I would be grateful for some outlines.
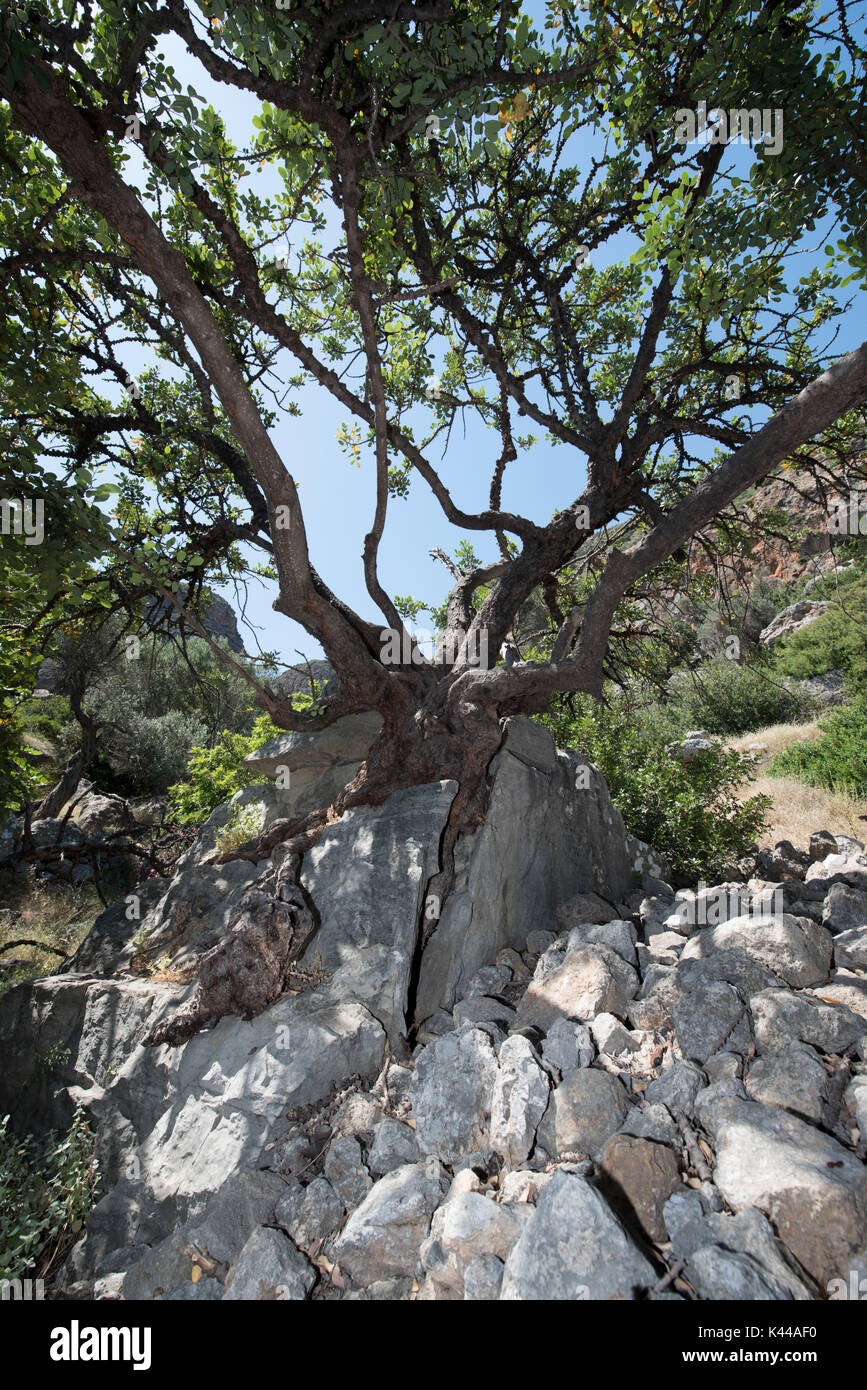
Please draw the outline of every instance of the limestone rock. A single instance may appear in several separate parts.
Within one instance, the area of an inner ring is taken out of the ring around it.
[[[501,1300],[555,1301],[632,1299],[658,1282],[652,1267],[636,1247],[598,1191],[578,1175],[559,1172],[542,1189],[532,1215],[506,1261],[501,1294]]]
[[[723,1048],[729,1051],[744,1052],[751,1041],[749,1016],[746,1006],[734,987],[722,981],[701,981],[696,985],[679,995],[674,1007],[673,1015],[677,1038],[684,1057],[699,1064],[706,1062],[713,1053]]]
[[[314,1267],[282,1231],[261,1227],[251,1235],[227,1276],[224,1301],[253,1300],[262,1301],[303,1300],[313,1285],[316,1275]]]
[[[792,993],[784,989],[766,989],[750,999],[757,1049],[762,1054],[779,1050],[795,1040],[807,1043],[826,1053],[839,1053],[867,1032],[867,1021],[844,1005],[828,1003],[812,995]]]
[[[589,1066],[594,1058],[595,1050],[591,1036],[587,1028],[576,1020],[559,1017],[548,1030],[543,1045],[543,1056],[546,1062],[557,1070],[561,1076],[578,1068]]]
[[[718,1246],[705,1246],[695,1251],[687,1262],[685,1273],[701,1299],[735,1301],[790,1300],[789,1291],[759,1266],[749,1255],[733,1252]]]
[[[799,600],[780,611],[769,625],[765,627],[759,635],[759,641],[766,646],[770,646],[782,638],[802,629],[812,623],[830,607],[829,602],[812,600]]]
[[[620,1128],[619,1133],[674,1147],[679,1144],[680,1139],[678,1127],[666,1106],[660,1103],[650,1103],[630,1108],[626,1118]]]
[[[158,1288],[170,1289],[180,1287],[189,1282],[192,1274],[192,1260],[186,1252],[188,1247],[194,1247],[229,1267],[235,1263],[250,1236],[265,1223],[271,1221],[284,1189],[283,1180],[268,1171],[249,1171],[232,1175],[214,1195],[202,1214],[184,1223],[163,1240],[143,1252],[141,1258],[134,1261],[125,1273],[123,1295],[126,1300],[150,1300]]]
[[[562,930],[567,930],[585,925],[602,924],[617,920],[618,914],[614,907],[596,893],[576,893],[566,902],[561,904],[556,910],[556,918]]]
[[[352,1209],[358,1206],[372,1187],[372,1180],[363,1161],[362,1149],[357,1139],[348,1135],[332,1139],[325,1158],[324,1168],[325,1176],[347,1209]]]
[[[671,1241],[673,1258],[689,1260],[698,1250],[710,1248],[746,1255],[777,1285],[786,1290],[785,1297],[800,1301],[811,1300],[815,1295],[815,1290],[805,1282],[802,1274],[777,1240],[767,1217],[753,1207],[734,1214],[712,1210],[705,1192],[684,1189],[673,1194],[665,1206],[663,1216]],[[706,1288],[712,1287],[711,1278],[702,1271],[699,1276]]]
[[[754,1206],[768,1216],[781,1240],[812,1277],[821,1285],[848,1269],[848,1259],[867,1243],[867,1168],[834,1139],[792,1115],[750,1101],[722,1098],[703,1111],[703,1123],[711,1129],[716,1151],[715,1184],[735,1212]]]
[[[470,1263],[479,1256],[490,1255],[505,1260],[531,1215],[531,1209],[524,1205],[499,1204],[479,1192],[463,1192],[451,1197],[436,1210],[431,1223],[430,1234],[421,1247],[421,1262],[435,1281],[449,1285],[463,1296],[465,1272]]]
[[[492,1301],[499,1300],[505,1264],[496,1255],[484,1254],[476,1257],[468,1264],[464,1274],[464,1301]]]
[[[808,918],[797,918],[789,914],[775,914],[765,917],[740,916],[716,927],[705,928],[684,946],[681,960],[698,959],[720,950],[740,951],[763,964],[789,986],[800,988],[816,984],[828,976],[833,946],[830,933]]]
[[[504,743],[490,764],[491,792],[484,823],[473,835],[460,838],[455,851],[455,888],[446,902],[423,957],[417,993],[417,1018],[428,1018],[438,1006],[450,1009],[456,999],[466,996],[468,983],[478,969],[494,961],[505,948],[524,949],[529,933],[554,921],[556,908],[578,893],[606,893],[616,901],[632,884],[621,814],[613,807],[602,775],[578,754],[558,751],[546,729],[526,719],[511,718],[504,722]]]
[[[327,828],[303,859],[300,882],[318,909],[321,925],[300,962],[304,968],[320,966],[330,972],[351,971],[351,980],[344,973],[340,985],[343,994],[361,1000],[382,1021],[392,1039],[405,1033],[408,990],[417,935],[424,912],[426,882],[438,869],[440,837],[457,787],[452,780],[397,790],[380,806],[355,806]],[[442,1002],[439,987],[430,1012]]]
[[[835,970],[829,981],[817,988],[812,992],[824,1001],[846,1007],[852,1012],[867,1020],[867,977],[862,973],[845,970]]]
[[[571,951],[583,945],[601,944],[610,948],[632,967],[637,965],[635,946],[637,935],[636,929],[631,922],[623,919],[612,919],[602,924],[589,924],[573,927],[569,933],[567,950]]]
[[[129,832],[134,829],[134,820],[128,804],[122,797],[90,787],[81,797],[81,784],[74,798],[75,804],[71,812],[71,818],[87,838],[97,838],[119,832]],[[68,806],[62,811],[64,815]]]
[[[383,719],[375,710],[344,716],[323,730],[312,734],[297,732],[282,732],[245,758],[245,765],[251,774],[271,779],[277,777],[280,766],[296,772],[304,768],[324,769],[338,763],[361,763],[381,729]]]
[[[861,927],[845,930],[835,937],[834,944],[834,956],[836,965],[840,968],[855,970],[867,971],[867,925]]]
[[[672,1114],[683,1112],[687,1117],[691,1115],[697,1094],[706,1084],[705,1077],[699,1068],[686,1061],[676,1061],[648,1085],[644,1097],[649,1104],[664,1104]]]
[[[822,921],[825,927],[836,936],[855,930],[867,929],[867,891],[850,887],[843,883],[833,883],[830,888],[824,902]]]
[[[287,1233],[302,1251],[316,1244],[337,1229],[344,1214],[345,1204],[332,1185],[325,1178],[316,1178],[305,1187],[297,1186],[290,1189],[276,1204],[275,1220]]]
[[[596,1157],[601,1153],[608,1139],[620,1127],[627,1113],[626,1093],[621,1083],[607,1072],[592,1067],[567,1074],[553,1092],[537,1133],[538,1143],[553,1157],[566,1153],[581,1153]]]
[[[618,1199],[624,1199],[649,1238],[658,1244],[668,1238],[663,1216],[663,1209],[667,1200],[680,1185],[678,1160],[673,1151],[661,1144],[620,1133],[609,1138],[601,1155],[600,1167],[615,1190],[608,1193],[609,1201],[616,1210]]]
[[[802,1043],[794,1043],[786,1048],[765,1054],[750,1065],[745,1078],[745,1088],[751,1099],[788,1111],[816,1124],[823,1123],[828,1103],[827,1072],[813,1049]]]
[[[532,981],[519,1005],[518,1018],[524,1024],[533,1024],[546,1031],[560,1018],[571,1018],[586,1022],[602,1011],[624,1018],[627,1000],[638,992],[638,974],[607,947],[596,945],[570,952],[559,969],[545,979]]]
[[[422,1153],[435,1154],[445,1163],[454,1163],[468,1154],[487,1146],[490,1138],[490,1121],[493,1092],[497,1076],[497,1063],[490,1037],[479,1029],[469,1028],[458,1033],[448,1034],[426,1047],[418,1058],[410,1089],[418,1142]]]
[[[499,1068],[493,1090],[490,1132],[490,1145],[512,1167],[524,1161],[532,1150],[538,1125],[547,1107],[549,1096],[548,1077],[540,1065],[532,1045],[525,1037],[514,1035],[503,1042],[498,1055]]]
[[[423,1164],[404,1165],[387,1174],[374,1185],[362,1203],[350,1217],[335,1243],[335,1255],[341,1269],[347,1271],[355,1282],[363,1286],[376,1280],[401,1276],[415,1269],[421,1244],[428,1234],[431,1217],[445,1191],[446,1183],[439,1164],[432,1159]]]
[[[376,1128],[367,1163],[368,1170],[376,1177],[380,1177],[398,1167],[420,1161],[420,1153],[415,1131],[408,1124],[387,1115]]]

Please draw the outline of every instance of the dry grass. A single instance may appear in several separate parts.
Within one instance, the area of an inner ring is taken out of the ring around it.
[[[753,744],[762,744],[766,746],[767,751],[761,755],[758,765],[760,771],[765,768],[774,756],[796,742],[814,741],[820,734],[818,722],[814,720],[808,722],[793,724],[777,724],[764,729],[725,740],[726,746],[741,752],[746,751]]]
[[[16,961],[29,962],[28,974],[51,974],[61,962],[55,950],[71,955],[84,938],[103,907],[94,887],[90,885],[69,887],[29,878],[23,882],[3,885],[0,894],[0,904],[4,910],[0,916],[0,946],[21,939],[35,940],[55,949],[50,951],[34,946],[18,946],[0,956],[0,964]]]
[[[812,741],[820,735],[817,721],[798,724],[777,724],[768,728],[726,740],[726,746],[743,752],[756,742],[767,747],[758,760],[756,779],[744,785],[738,792],[742,798],[761,793],[772,798],[767,831],[758,839],[761,847],[772,847],[780,838],[789,840],[797,847],[807,849],[811,833],[821,829],[867,841],[867,800],[852,793],[809,786],[790,776],[770,777],[766,772],[769,763],[777,753],[797,742]]]

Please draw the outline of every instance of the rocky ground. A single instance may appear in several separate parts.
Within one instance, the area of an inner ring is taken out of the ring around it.
[[[299,1248],[342,1277],[353,1298],[490,1299],[609,1298],[806,1299],[828,1296],[831,1279],[867,1273],[867,1052],[867,859],[856,841],[839,846],[820,834],[812,843],[813,861],[782,845],[774,858],[786,911],[764,916],[769,881],[674,894],[660,884],[623,920],[590,895],[578,895],[558,912],[560,932],[536,931],[523,954],[508,950],[473,979],[468,996],[436,1021],[443,1034],[418,1048],[412,1069],[391,1066],[379,1087],[347,1097],[331,1123],[310,1121],[295,1132],[290,1185],[277,1204],[274,1230],[255,1232],[228,1272],[224,1296],[262,1270],[300,1269]]]
[[[95,1294],[181,1299],[318,1298],[383,1299],[713,1299],[806,1300],[833,1296],[837,1280],[867,1276],[867,862],[862,845],[818,834],[807,857],[784,844],[767,859],[775,877],[675,894],[663,884],[631,898],[628,919],[593,894],[578,894],[558,911],[557,929],[533,932],[523,953],[508,948],[473,977],[466,997],[433,1018],[409,1065],[387,1064],[372,1085],[349,1083],[326,1103],[298,1112],[269,1156],[269,1169],[241,1180],[248,1232],[237,1217],[238,1185],[220,1191],[202,1217],[130,1276],[108,1275]]]
[[[306,857],[299,881],[319,917],[306,980],[249,1021],[228,1015],[177,1047],[143,1046],[143,1036],[189,999],[195,962],[229,931],[243,895],[270,864],[215,863],[214,827],[207,825],[171,879],[141,888],[140,916],[129,922],[123,898],[103,915],[65,972],[10,989],[0,1002],[0,1107],[37,1134],[84,1104],[97,1132],[103,1194],[57,1282],[67,1296],[99,1299],[534,1300],[812,1300],[842,1297],[867,1274],[867,859],[861,842],[819,831],[804,852],[785,842],[730,870],[731,882],[675,892],[649,850],[629,840],[597,774],[588,793],[579,755],[558,750],[538,727],[511,720],[494,766],[487,823],[459,847],[457,880],[419,972],[414,948],[454,783],[396,792],[382,807],[349,811]],[[251,791],[272,815],[281,811],[269,788]],[[150,972],[146,960],[167,959],[171,972]],[[52,1075],[39,1060],[65,1054]]]

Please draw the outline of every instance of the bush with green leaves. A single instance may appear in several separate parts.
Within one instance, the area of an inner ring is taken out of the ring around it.
[[[696,605],[694,614],[696,643],[701,652],[713,657],[727,654],[727,645],[733,636],[737,637],[745,654],[758,652],[760,633],[782,609],[800,597],[801,584],[791,582],[784,584],[769,576],[766,569],[759,566],[748,584],[731,594],[725,603],[717,593],[704,604]]]
[[[79,1105],[66,1134],[52,1133],[41,1146],[30,1136],[21,1140],[9,1131],[9,1115],[0,1120],[0,1279],[43,1277],[79,1234],[93,1206],[98,1173],[94,1152],[94,1139],[83,1110]]]
[[[255,721],[250,735],[224,731],[214,747],[194,747],[189,750],[187,779],[169,787],[170,810],[181,823],[201,825],[217,807],[229,801],[234,794],[245,787],[269,780],[251,773],[244,763],[244,758],[281,732],[266,715]]]
[[[261,805],[235,805],[231,809],[225,824],[216,833],[216,843],[218,850],[222,853],[233,850],[258,836],[263,828],[263,817]]]
[[[867,691],[867,575],[856,569],[842,577],[838,594],[822,593],[833,605],[807,626],[780,641],[774,649],[775,668],[781,675],[801,679],[820,676],[833,669],[844,671],[853,690]]]
[[[821,737],[812,741],[794,743],[775,756],[767,770],[771,776],[792,776],[810,785],[851,792],[863,796],[867,795],[867,692],[861,692],[849,703],[833,710],[820,720]]]
[[[668,698],[673,721],[678,723],[681,731],[703,729],[715,735],[734,736],[776,724],[803,721],[815,714],[816,704],[814,698],[796,682],[786,678],[764,664],[741,664],[724,658],[678,675],[669,685]]]
[[[248,734],[257,716],[250,686],[238,672],[227,666],[205,641],[194,637],[187,642],[186,653],[162,638],[143,639],[136,659],[126,660],[124,644],[110,660],[103,652],[83,706],[97,724],[98,756],[88,773],[101,787],[123,794],[159,794],[184,777],[191,748],[211,747],[224,732]],[[70,719],[64,724],[55,740],[59,761],[64,764],[80,744],[79,724]],[[69,659],[82,660],[80,648]]]
[[[678,882],[694,882],[700,877],[712,877],[714,872],[746,854],[765,824],[770,798],[757,795],[741,801],[736,792],[753,773],[753,758],[719,748],[684,762],[668,753],[662,740],[636,723],[628,703],[614,700],[607,708],[587,698],[539,717],[551,730],[559,746],[575,748],[589,758],[605,776],[614,803],[621,812],[627,829],[669,858]]]

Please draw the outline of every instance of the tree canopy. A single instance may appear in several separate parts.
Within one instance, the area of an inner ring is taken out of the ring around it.
[[[827,486],[854,484],[867,388],[867,343],[844,355],[836,344],[849,297],[867,275],[863,14],[844,0],[826,17],[817,6],[734,2],[548,4],[540,19],[514,0],[264,1],[39,0],[6,6],[0,18],[0,229],[4,310],[0,414],[4,496],[45,499],[43,544],[3,537],[3,581],[11,600],[0,634],[6,718],[51,626],[139,618],[149,596],[183,591],[192,614],[205,586],[256,569],[274,579],[276,608],[319,640],[339,679],[323,708],[303,712],[257,681],[258,702],[281,728],[316,729],[363,708],[384,714],[383,736],[344,801],[379,797],[398,784],[452,775],[471,784],[495,750],[500,716],[544,709],[553,691],[601,692],[616,615],[659,566],[684,564],[690,538],[736,514],[737,498],[765,476],[793,466]],[[363,586],[382,620],[361,616],[357,597],[334,594],[312,564],[300,494],[271,428],[312,380],[347,412],[338,445],[370,474],[370,523],[363,550]],[[437,653],[422,654],[407,625],[413,604],[385,592],[377,563],[384,530],[411,486],[428,488],[447,522],[496,545],[499,559],[453,563]],[[575,458],[575,484],[547,523],[503,508],[504,480],[543,435]],[[433,462],[464,418],[490,426],[488,507],[470,512]],[[683,112],[755,112],[766,138],[749,146],[679,137]],[[495,663],[522,605],[542,594],[553,628],[544,660]],[[176,69],[178,53],[207,89],[256,103],[249,137]],[[149,347],[154,365],[132,379],[127,365],[129,344]],[[798,253],[825,240],[825,264],[804,264]]]

